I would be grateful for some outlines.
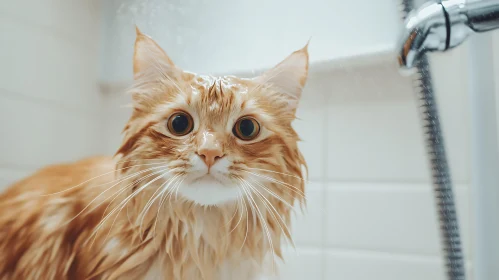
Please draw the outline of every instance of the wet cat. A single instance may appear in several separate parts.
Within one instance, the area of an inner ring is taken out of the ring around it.
[[[125,128],[123,141],[114,157],[95,157],[68,164],[50,166],[15,184],[0,196],[0,279],[184,279],[229,280],[258,279],[281,253],[281,242],[290,239],[290,217],[293,207],[304,202],[304,175],[305,161],[297,146],[299,137],[291,125],[308,75],[308,52],[306,47],[294,52],[278,65],[256,78],[246,79],[229,76],[219,78],[194,74],[178,69],[157,43],[137,29],[133,61],[134,83],[130,90],[133,102],[133,112]]]

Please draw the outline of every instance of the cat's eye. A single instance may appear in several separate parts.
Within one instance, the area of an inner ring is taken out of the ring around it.
[[[233,128],[233,134],[237,137],[242,140],[249,141],[255,139],[259,134],[260,130],[260,126],[258,122],[253,118],[249,117],[243,117],[237,121]]]
[[[174,135],[177,136],[183,136],[191,132],[192,131],[194,126],[192,117],[188,114],[184,112],[177,112],[172,115],[168,120],[167,125],[168,130]]]

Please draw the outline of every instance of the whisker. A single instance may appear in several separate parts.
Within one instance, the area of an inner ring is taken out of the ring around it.
[[[242,198],[241,201],[246,213],[246,231],[244,239],[240,249],[241,251],[243,247],[247,238],[249,230],[249,214],[247,204],[245,202],[244,198]]]
[[[160,198],[160,201],[156,215],[156,217],[154,225],[154,231],[153,229],[154,236],[156,235],[156,231],[159,214],[160,210],[161,210],[162,206],[165,201],[164,197],[168,190],[170,185],[178,178],[177,175],[173,177],[171,181],[169,181],[168,185],[165,187],[163,187],[162,194]]]
[[[161,163],[148,163],[150,164],[145,164],[135,165],[118,169],[114,169],[113,171],[107,172],[98,176],[94,177],[83,182],[75,186],[69,188],[65,190],[49,194],[40,195],[43,196],[49,196],[59,194],[73,189],[81,186],[91,181],[101,177],[115,172],[121,170],[139,166],[150,165],[156,165],[161,164]],[[109,184],[107,183],[99,185],[95,185],[97,186],[101,186],[102,185]],[[162,164],[166,164],[166,162],[163,162]],[[114,180],[110,182],[113,182],[117,180]]]
[[[242,193],[239,189],[240,193],[240,199],[239,197],[237,207],[234,214],[234,215],[231,220],[231,222],[233,218],[234,218],[238,211],[239,213],[240,211],[240,216],[238,221],[232,230],[231,229],[228,235],[229,235],[237,228],[242,220],[243,216],[243,202]],[[238,208],[241,206],[241,209]]]
[[[144,207],[142,211],[138,217],[140,219],[143,221],[144,217],[144,211],[148,211],[148,208],[150,208],[154,202],[155,197],[156,193],[161,192],[157,195],[160,196],[162,191],[163,191],[163,186],[167,184],[177,176],[176,174],[173,178],[169,178],[169,179],[164,182],[166,183],[161,184],[151,196],[151,197],[148,201]]]
[[[111,201],[107,206],[102,215],[101,219],[105,217],[104,216],[108,209],[110,205],[112,205],[115,199],[119,197],[119,195],[126,191],[129,188],[143,181],[148,178],[161,173],[165,171],[161,170],[160,171],[154,172],[145,176],[144,176],[139,179],[135,180],[132,182],[111,195],[110,197],[114,197]]]
[[[181,181],[177,184],[176,183],[175,190],[176,188],[175,193],[175,200],[178,200],[178,192],[181,186],[181,185],[185,179],[181,179],[183,180]]]
[[[306,199],[304,193],[296,187],[287,183],[281,181],[274,178],[259,174],[243,170],[242,171],[258,177],[263,178],[264,178],[278,184],[288,187],[297,194],[299,195],[304,199]]]
[[[92,246],[94,242],[97,235],[96,235],[98,231],[104,224],[107,220],[113,213],[118,211],[116,216],[117,217],[125,205],[133,198],[139,193],[146,188],[151,184],[164,176],[164,174],[161,174],[150,181],[143,186],[139,188],[131,194],[126,198],[111,211],[97,226],[94,230],[92,234],[94,237],[93,241],[91,246]],[[109,236],[109,233],[112,229],[112,225],[109,230],[108,234]],[[165,172],[169,169],[164,169]],[[121,205],[121,207],[119,210],[119,212],[118,209]],[[108,238],[106,237],[105,241]]]
[[[269,212],[274,219],[278,224],[281,229],[281,230],[288,238],[291,242],[292,242],[290,229],[287,227],[286,223],[282,217],[276,209],[268,199],[255,187],[249,182],[247,180],[241,179],[246,182],[248,187],[252,189],[256,192],[257,196],[259,195],[263,199],[264,205],[267,209],[268,208]],[[277,218],[272,211],[272,209],[279,218],[279,221]],[[284,230],[283,226],[285,227],[286,231]],[[270,205],[271,209],[268,207]]]
[[[174,181],[178,176],[179,175],[175,175],[175,176],[168,180],[159,187],[157,189],[152,195],[148,202],[145,206],[140,215],[139,214],[139,219],[141,220],[139,224],[140,224],[140,230],[138,231],[142,232],[142,226],[145,216],[149,210],[152,206],[155,200],[160,196],[161,196],[164,191],[162,188],[162,187],[170,182]],[[155,198],[154,196],[159,190],[160,192]]]
[[[117,183],[108,188],[102,192],[88,203],[78,214],[65,223],[60,226],[64,226],[68,224],[75,219],[80,215],[88,208],[90,207],[90,205],[102,195],[109,190],[114,187],[118,185],[122,182],[132,177],[136,176],[140,174],[151,170],[160,168],[164,168],[164,166],[159,166],[161,167],[155,167],[140,171],[128,176],[121,180]],[[104,203],[104,201],[100,203],[95,207],[92,210],[96,209],[99,206],[103,203]]]
[[[234,211],[234,213],[231,219],[226,223],[225,223],[224,227],[226,227],[231,223],[238,212],[240,213],[240,216],[238,221],[234,227],[233,228],[229,228],[230,230],[225,236],[227,237],[231,235],[231,234],[239,225],[241,221],[243,216],[242,207],[242,194],[240,189],[239,188],[239,193],[240,193],[237,205]],[[240,208],[241,205],[241,210]],[[222,238],[223,240],[223,237]],[[244,243],[243,244],[244,246]]]
[[[230,224],[231,224],[232,221],[236,215],[239,209],[239,204],[240,200],[238,200],[237,206],[234,210],[234,212],[231,218],[228,222],[225,223],[224,227],[226,227]]]
[[[270,194],[277,199],[283,203],[287,206],[292,209],[294,209],[294,206],[290,204],[277,194],[272,191],[264,185],[258,181],[251,178],[254,183],[255,183]]]
[[[174,170],[168,170],[148,183],[146,184],[149,184],[153,182],[160,177],[160,178],[169,173],[173,171]],[[139,236],[142,240],[142,223],[141,224],[140,222],[139,232]],[[160,189],[162,185],[168,182],[169,181],[168,179],[165,183],[161,184],[159,188],[157,189],[153,195]],[[118,217],[119,211],[117,215],[116,215],[112,224],[111,227],[113,226],[115,222],[117,217]],[[120,212],[125,207],[126,203],[124,204],[120,210]],[[142,222],[145,215],[147,212],[142,217]],[[134,198],[132,197],[132,198],[130,200]],[[163,169],[162,172],[164,171]],[[140,213],[139,216],[140,218]],[[142,192],[141,194],[143,194]],[[145,187],[144,188],[145,190]],[[109,233],[108,234],[109,236]]]
[[[252,204],[250,202],[249,206],[245,203],[242,205],[245,207],[246,213],[246,232],[245,237],[241,246],[240,251],[244,246],[246,240],[247,240],[249,229],[249,209],[247,208],[251,208],[253,211],[254,212],[251,212],[256,214],[256,212],[254,209]],[[240,187],[244,195],[243,201],[249,201],[248,195],[245,189],[245,186],[241,183]],[[256,224],[255,215],[253,214],[253,224],[255,228],[256,226],[255,227]]]
[[[117,163],[131,162],[138,161],[142,162],[143,161],[150,161],[154,162],[158,161],[167,163],[165,162],[168,162],[164,159],[149,159],[145,158],[139,159],[128,159],[125,158],[118,160]]]
[[[275,262],[275,250],[273,245],[272,238],[270,232],[270,231],[264,217],[255,201],[252,196],[248,195],[250,202],[250,204],[252,200],[257,212],[259,215],[260,222],[261,222],[265,229],[268,239],[271,248],[273,259],[273,268],[274,270]],[[244,182],[240,177],[241,182],[244,184]],[[251,193],[251,190],[249,190],[247,191]],[[243,189],[246,189],[244,186]]]
[[[309,181],[305,179],[302,178],[302,177],[291,174],[288,174],[280,172],[265,169],[257,168],[247,168],[249,169],[262,171],[274,173],[286,176],[294,177],[294,178],[298,179],[307,183],[309,183]]]
[[[170,202],[173,197],[173,195],[180,185],[184,180],[183,178],[182,181],[180,181],[176,182],[174,186],[168,191],[167,196],[167,198]]]

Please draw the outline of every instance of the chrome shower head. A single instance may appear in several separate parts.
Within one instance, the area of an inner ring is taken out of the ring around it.
[[[397,46],[399,66],[403,69],[412,69],[422,53],[437,51],[445,51],[461,44],[471,33],[488,31],[494,29],[499,28],[499,1],[493,0],[488,0],[472,2],[461,0],[446,0],[448,1],[436,2],[431,1],[424,4],[418,9],[410,12],[406,18],[401,36]]]

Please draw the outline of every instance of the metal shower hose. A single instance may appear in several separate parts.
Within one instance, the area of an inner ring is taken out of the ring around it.
[[[449,280],[465,280],[465,271],[460,234],[449,167],[448,165],[437,105],[435,99],[428,59],[426,54],[422,54],[422,56],[418,59],[414,76],[414,88],[417,95],[420,108],[420,116],[424,130],[425,140],[431,172],[435,201],[436,202],[444,255],[446,263],[447,275]],[[402,11],[404,20],[407,15],[414,7],[414,0],[401,0],[402,4]]]

